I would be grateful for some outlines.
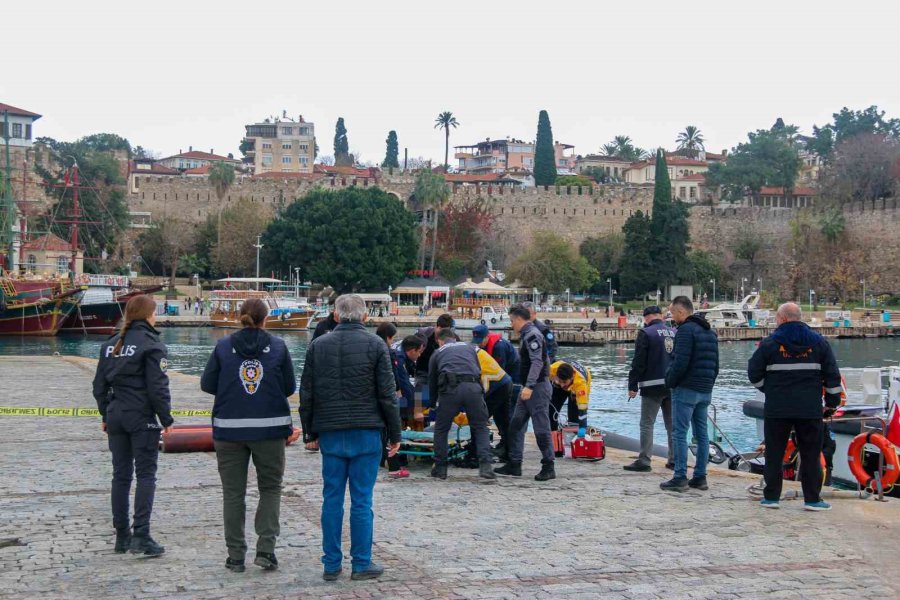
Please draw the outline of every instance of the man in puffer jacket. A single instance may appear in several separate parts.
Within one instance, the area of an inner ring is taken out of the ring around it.
[[[324,486],[322,517],[324,580],[335,581],[341,573],[343,556],[341,547],[345,492],[349,483],[351,502],[350,524],[351,536],[352,580],[378,578],[384,569],[371,561],[373,526],[372,497],[382,455],[382,433],[386,428],[390,457],[399,451],[401,436],[399,413],[395,395],[396,383],[387,344],[377,336],[367,331],[363,323],[367,315],[364,299],[356,295],[345,295],[338,298],[335,304],[340,323],[332,332],[313,341],[309,346],[301,379],[300,414],[307,448],[321,450]]]
[[[673,478],[659,485],[666,491],[684,492],[689,488],[708,490],[706,471],[709,455],[709,445],[707,420],[708,408],[711,402],[712,390],[719,371],[718,338],[705,319],[693,315],[693,306],[691,300],[684,296],[678,296],[672,302],[670,309],[673,319],[678,326],[672,354],[672,361],[666,373],[665,386],[672,390],[673,439],[675,468]],[[688,429],[690,425],[697,440],[697,452],[693,476],[689,482],[687,478]]]
[[[766,457],[764,498],[760,505],[769,508],[778,508],[782,487],[782,461],[791,430],[795,430],[801,465],[800,474],[806,510],[817,511],[829,510],[831,505],[821,500],[822,473],[819,456],[823,443],[823,414],[831,413],[840,405],[842,388],[841,377],[832,349],[827,341],[801,321],[801,309],[796,303],[787,303],[779,307],[776,316],[777,330],[762,342],[747,364],[750,383],[765,393],[764,422]]]

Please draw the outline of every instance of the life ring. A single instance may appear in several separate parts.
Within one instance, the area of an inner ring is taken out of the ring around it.
[[[496,318],[492,317],[491,319],[491,323],[494,324],[496,324],[497,321]]]
[[[799,452],[793,439],[789,439],[783,456],[782,473],[784,479],[793,480],[796,474],[796,466],[799,456]],[[823,473],[823,481],[825,481],[827,466],[824,454],[820,452],[820,463]]]
[[[885,488],[894,484],[900,476],[900,465],[895,446],[881,434],[876,432],[860,433],[851,443],[848,449],[848,463],[852,474],[863,487],[868,488],[875,482],[874,476],[866,471],[863,462],[864,445],[869,444],[876,446],[882,454],[884,462],[884,469],[881,475],[881,485]]]
[[[481,325],[485,325],[486,323],[487,322],[483,319],[481,319],[480,323]]]

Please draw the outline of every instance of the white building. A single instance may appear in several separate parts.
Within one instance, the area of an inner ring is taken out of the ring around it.
[[[33,133],[33,123],[42,116],[4,103],[0,103],[0,131],[5,139],[7,134],[6,127],[6,119],[8,114],[9,132],[9,142],[10,146],[14,146],[28,148],[32,147]]]

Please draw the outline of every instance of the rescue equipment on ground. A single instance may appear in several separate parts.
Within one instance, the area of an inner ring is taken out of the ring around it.
[[[160,439],[161,451],[165,453],[206,452],[214,451],[212,425],[192,424],[176,424],[169,433],[163,433]],[[294,426],[292,434],[286,440],[286,446],[300,439],[301,430]]]
[[[860,433],[854,438],[848,449],[848,461],[851,473],[864,488],[871,488],[876,482],[876,478],[880,477],[882,488],[888,488],[894,484],[900,476],[900,459],[898,459],[896,447],[882,434],[876,432]],[[883,458],[883,470],[879,473],[870,473],[865,470],[864,450],[867,444],[877,447]]]

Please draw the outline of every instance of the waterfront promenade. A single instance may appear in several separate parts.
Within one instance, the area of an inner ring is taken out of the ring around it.
[[[781,511],[759,509],[744,490],[756,477],[713,470],[708,491],[673,495],[659,491],[658,484],[671,473],[661,468],[649,475],[626,473],[620,468],[631,455],[614,451],[601,464],[559,460],[557,481],[539,485],[529,477],[486,485],[478,482],[476,471],[452,469],[446,483],[430,479],[425,465],[414,465],[410,481],[381,481],[376,488],[376,560],[389,569],[379,582],[321,581],[319,518],[321,487],[319,456],[294,445],[289,448],[281,531],[277,551],[281,570],[267,574],[250,565],[244,575],[225,571],[221,520],[221,490],[212,454],[161,455],[153,528],[155,537],[168,549],[164,557],[152,560],[113,554],[108,495],[111,463],[97,417],[0,417],[0,598],[417,598],[611,598],[900,598],[892,564],[900,521],[900,500],[883,503],[837,498],[831,513],[805,513],[797,501],[784,502]],[[90,385],[94,367],[92,360],[60,357],[0,357],[1,405],[25,407],[93,407]],[[212,398],[199,391],[197,378],[172,374],[174,409],[210,408]],[[526,473],[537,471],[537,451],[529,440]],[[247,529],[253,549],[251,509]],[[255,509],[255,492],[247,501]]]

